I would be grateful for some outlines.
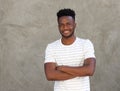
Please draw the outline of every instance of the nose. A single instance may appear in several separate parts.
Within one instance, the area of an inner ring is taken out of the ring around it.
[[[63,29],[64,27],[64,30],[68,29],[68,26],[66,25],[64,25]]]

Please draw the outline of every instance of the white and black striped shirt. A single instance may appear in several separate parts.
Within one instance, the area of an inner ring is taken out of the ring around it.
[[[48,44],[47,49],[46,47],[45,59],[45,63],[50,62],[54,62],[58,64],[59,65],[77,66],[83,66],[84,60],[91,57],[95,57],[94,53],[94,49],[93,45],[90,40],[86,39],[82,39],[77,37],[73,44],[69,45],[63,45],[60,38],[59,40],[58,40],[52,43]],[[77,77],[72,79],[61,81],[55,81],[54,90],[55,91],[90,91],[89,76],[84,76],[86,77]]]

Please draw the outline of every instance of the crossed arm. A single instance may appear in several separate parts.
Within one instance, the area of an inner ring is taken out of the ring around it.
[[[82,66],[73,67],[69,66],[57,66],[57,64],[55,63],[45,63],[44,68],[45,66],[45,73],[48,80],[54,80],[52,81],[57,80],[65,80],[77,77],[86,76],[92,76],[94,74],[96,61],[95,58],[89,58],[84,61],[84,65]]]

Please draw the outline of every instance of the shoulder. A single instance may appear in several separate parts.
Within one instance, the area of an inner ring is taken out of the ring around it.
[[[52,48],[53,48],[59,45],[60,44],[60,40],[61,39],[57,40],[48,44],[47,47]]]
[[[83,44],[87,44],[85,43],[89,44],[87,43],[92,43],[90,39],[86,39],[77,37],[77,42],[79,42]]]
[[[90,39],[77,38],[77,44],[85,46],[93,46],[93,44]]]

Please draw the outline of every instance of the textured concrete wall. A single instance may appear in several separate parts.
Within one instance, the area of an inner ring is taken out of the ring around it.
[[[47,81],[45,77],[43,65],[44,61],[44,51],[47,44],[59,38],[60,38],[59,33],[57,27],[56,17],[56,13],[59,9],[64,8],[71,8],[75,10],[77,15],[76,18],[77,25],[76,32],[77,36],[84,38],[89,38],[93,43],[95,47],[97,62],[96,70],[95,74],[91,79],[91,91],[120,91],[120,52],[119,54],[120,48],[120,39],[119,41],[120,33],[120,0],[63,0],[0,0],[0,91],[53,91],[53,82]]]

